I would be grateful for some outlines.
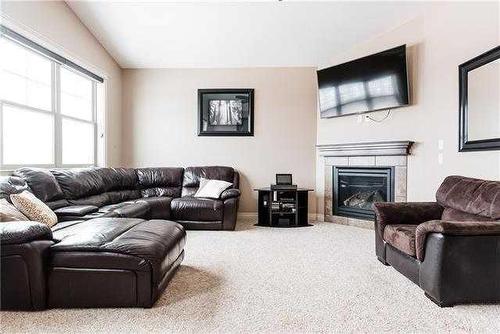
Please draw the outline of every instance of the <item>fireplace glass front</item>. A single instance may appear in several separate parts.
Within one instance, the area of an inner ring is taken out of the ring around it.
[[[343,216],[366,219],[374,219],[374,213],[372,207],[373,203],[378,202],[390,202],[394,201],[394,171],[392,167],[381,168],[351,167],[333,167],[333,193],[334,215]]]

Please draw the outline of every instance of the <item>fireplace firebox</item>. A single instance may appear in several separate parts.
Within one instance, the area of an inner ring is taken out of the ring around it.
[[[394,202],[394,167],[372,167],[333,167],[333,215],[374,220],[374,212],[372,208],[373,203],[378,202]]]

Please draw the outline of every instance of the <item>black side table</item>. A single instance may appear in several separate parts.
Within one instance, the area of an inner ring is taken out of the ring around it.
[[[253,189],[258,192],[258,221],[257,226],[282,227],[295,227],[310,226],[308,223],[308,192],[314,189],[309,189],[301,188],[290,190],[272,190],[269,187],[265,188]]]

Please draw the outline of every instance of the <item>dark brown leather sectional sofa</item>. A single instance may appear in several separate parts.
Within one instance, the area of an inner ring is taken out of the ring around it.
[[[487,303],[500,302],[500,181],[488,181],[458,176],[449,176],[443,181],[436,194],[437,202],[415,203],[374,203],[376,218],[376,255],[382,263],[392,266],[422,288],[430,299],[442,307],[465,303]]]
[[[0,199],[2,195],[2,187],[21,190],[28,189],[55,211],[60,221],[80,219],[85,220],[103,217],[118,217],[175,220],[188,229],[202,229],[231,230],[235,228],[239,198],[239,173],[230,167],[211,166],[209,167],[165,168],[105,168],[59,169],[54,170],[31,168],[22,168],[15,171],[12,176],[0,183]],[[222,193],[220,199],[192,198],[197,191],[201,177],[231,182],[233,186]]]
[[[186,236],[185,228],[233,230],[236,222],[239,196],[239,175],[232,167],[209,167],[124,169],[120,168],[91,168],[72,170],[53,170],[26,168],[19,169],[11,176],[0,179],[0,198],[8,198],[10,194],[29,190],[57,213],[59,222],[51,228],[36,222],[8,222],[0,224],[1,280],[1,309],[39,310],[52,307],[151,307],[160,296],[183,259]],[[193,198],[201,177],[232,182],[233,186],[222,194],[220,199]]]

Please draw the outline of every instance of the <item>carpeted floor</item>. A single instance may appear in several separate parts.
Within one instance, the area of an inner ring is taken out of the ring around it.
[[[208,333],[212,332],[231,333],[260,332],[265,333],[290,332],[407,332],[500,333],[500,305],[472,305],[441,309],[428,300],[420,289],[393,269],[380,264],[375,258],[373,231],[328,223],[319,223],[312,227],[296,229],[277,229],[254,227],[251,219],[239,220],[237,232],[189,231],[188,236],[185,262],[158,303],[151,309],[123,309],[51,310],[33,313],[15,312],[1,312],[1,333],[30,332],[35,333],[80,333],[120,332],[151,333],[161,332],[176,333]]]

